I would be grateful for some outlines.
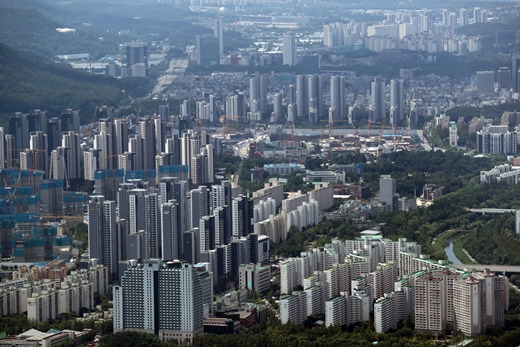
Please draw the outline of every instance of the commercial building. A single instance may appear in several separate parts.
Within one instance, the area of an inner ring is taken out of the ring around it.
[[[127,71],[127,75],[134,77],[144,77],[148,76],[149,65],[148,62],[149,57],[148,54],[148,47],[147,43],[135,42],[131,43],[127,43],[125,46],[126,55],[125,64]]]
[[[270,287],[270,266],[268,265],[264,266],[260,264],[244,264],[239,267],[239,288],[253,290],[259,293],[266,292]]]
[[[494,71],[477,71],[476,79],[476,83],[477,91],[481,94],[493,94],[494,92]]]
[[[192,339],[203,332],[203,290],[197,270],[190,264],[177,261],[164,262],[159,259],[150,259],[141,264],[133,261],[123,275],[120,286],[115,286],[113,290],[114,300],[114,331],[133,330],[157,334],[160,339],[175,339],[180,343]]]

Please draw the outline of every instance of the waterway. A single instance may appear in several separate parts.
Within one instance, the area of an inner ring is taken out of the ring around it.
[[[444,250],[448,258],[449,262],[450,262],[456,265],[458,264],[462,264],[462,263],[456,256],[453,250],[453,244],[451,241],[449,244]]]

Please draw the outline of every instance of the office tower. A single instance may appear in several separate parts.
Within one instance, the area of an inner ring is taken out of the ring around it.
[[[251,113],[256,111],[260,112],[262,116],[265,116],[267,109],[267,76],[263,74],[255,74],[250,77],[250,93],[249,97]],[[254,111],[252,105],[256,103],[259,107]]]
[[[519,92],[520,90],[520,54],[513,54],[512,59],[512,67],[511,71],[512,75],[512,87],[514,92]]]
[[[499,91],[503,89],[508,90],[512,89],[511,88],[511,71],[506,67],[500,67],[498,71],[498,89]]]
[[[322,75],[308,75],[308,94],[309,102],[308,100],[309,112],[309,122],[312,124],[317,124],[322,116],[323,114],[323,86]]]
[[[332,119],[333,120],[345,119],[345,76],[331,76],[330,83],[330,100],[331,98],[330,107]]]
[[[218,51],[219,57],[222,57],[224,53],[224,49],[223,30],[223,19],[220,15],[218,18],[214,20],[214,38],[218,38]]]
[[[219,39],[214,37],[213,35],[204,35],[196,35],[196,45],[197,51],[196,60],[198,65],[217,65],[220,63],[219,46]]]
[[[296,37],[292,32],[288,32],[283,35],[282,45],[283,61],[283,65],[287,65],[292,66],[297,65],[297,60]]]
[[[116,225],[116,205],[115,201],[108,201],[102,196],[91,196],[91,200],[88,207],[88,243],[90,258],[97,258],[101,264],[105,265],[108,269],[109,275],[112,281],[117,277],[118,265],[117,243],[118,245]]]
[[[149,71],[148,54],[148,50],[147,43],[129,43],[125,45],[126,53],[126,58],[125,63],[127,71],[132,71],[131,76],[136,77],[144,77],[148,76]]]
[[[444,277],[434,277],[431,272],[427,272],[416,280],[415,285],[414,311],[415,313],[415,329],[419,331],[429,331],[433,333],[445,333],[446,329],[447,315],[447,302]]]
[[[115,286],[113,290],[114,300],[114,331],[134,330],[156,334],[161,340],[170,339],[175,339],[180,343],[191,340],[196,336],[203,333],[203,289],[201,285],[201,276],[198,270],[188,263],[181,263],[179,260],[164,262],[159,259],[150,259],[145,261],[143,265],[132,262],[123,275],[120,286]]]
[[[396,80],[397,79],[392,79],[390,83],[390,124],[395,125],[400,123],[404,118],[404,80],[400,79]]]
[[[7,167],[6,165],[5,158],[5,141],[4,128],[2,127],[0,127],[0,169],[3,169]]]
[[[394,211],[397,206],[395,205],[396,189],[396,180],[388,175],[382,175],[379,180],[380,190],[380,200],[388,205],[390,209],[390,211]]]
[[[385,89],[384,82],[379,78],[375,78],[375,80],[371,82],[371,99],[369,117],[369,121],[373,122],[377,122],[384,121],[385,113],[385,94],[384,87]]]
[[[309,106],[308,101],[309,103],[308,90],[308,84],[307,86],[308,81],[305,75],[296,75],[296,103],[297,109],[296,107],[297,117],[300,119],[304,118],[308,118],[309,114]]]
[[[477,91],[481,94],[493,94],[494,92],[494,71],[477,71],[476,77],[476,81]]]
[[[79,134],[72,131],[63,132],[62,139],[62,146],[66,151],[65,161],[66,171],[66,179],[68,180],[81,178],[79,160],[81,153],[79,142]]]

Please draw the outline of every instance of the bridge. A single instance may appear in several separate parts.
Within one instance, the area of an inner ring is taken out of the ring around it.
[[[460,270],[472,268],[470,269],[474,269],[478,271],[485,271],[483,270],[488,269],[492,272],[501,273],[501,272],[512,273],[520,273],[520,265],[490,265],[470,264],[451,264],[451,265]]]
[[[509,209],[489,208],[480,208],[478,209],[466,209],[469,211],[474,213],[489,214],[500,214],[509,213],[517,211],[516,209]]]

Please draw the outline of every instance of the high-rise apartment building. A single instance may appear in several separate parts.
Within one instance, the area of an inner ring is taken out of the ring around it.
[[[250,91],[249,97],[250,109],[251,113],[258,112],[264,116],[267,111],[267,76],[263,74],[255,74],[250,77]]]
[[[283,64],[291,66],[297,65],[297,58],[296,37],[292,32],[288,32],[283,35],[282,46],[283,60]]]
[[[388,175],[381,176],[379,181],[380,189],[380,200],[388,205],[391,212],[397,207],[395,203],[396,193],[396,180]]]
[[[214,36],[218,41],[218,51],[219,57],[222,57],[224,53],[224,47],[223,26],[223,19],[220,15],[218,18],[214,20],[214,28],[213,26],[214,32]]]
[[[472,276],[468,276],[467,278],[458,280],[453,283],[453,289],[454,325],[454,329],[460,331],[467,336],[475,336],[485,332],[486,328],[486,312],[485,307],[486,303],[485,282],[478,280]]]
[[[444,289],[445,285],[443,277],[435,277],[429,272],[427,272],[415,281],[415,305],[414,309],[415,315],[415,329],[419,331],[429,331],[435,333],[445,333],[447,320],[447,294]]]
[[[394,125],[397,124],[404,119],[404,80],[400,79],[392,79],[390,83],[390,124]]]
[[[313,75],[308,75],[308,92],[309,122],[312,124],[318,124],[319,120],[323,115],[323,84],[322,75]]]
[[[108,269],[109,276],[111,280],[117,278],[118,256],[117,250],[118,248],[116,225],[116,202],[107,200],[102,196],[91,196],[91,200],[88,209],[88,244],[90,252],[90,258],[97,258],[101,264],[105,265]]]
[[[514,92],[519,92],[520,90],[520,54],[513,54],[512,59],[512,67],[511,71],[512,75],[512,87]]]
[[[191,340],[196,336],[203,333],[203,308],[204,304],[203,291],[199,270],[195,269],[191,264],[183,263],[178,260],[164,262],[159,259],[148,259],[142,265],[132,261],[122,277],[120,286],[115,286],[113,290],[114,302],[114,331],[134,330],[157,334],[161,340],[174,339],[183,344],[186,339]]]
[[[2,127],[0,127],[0,169],[6,168],[5,155],[5,141],[4,128]]]
[[[65,159],[66,173],[66,179],[68,180],[81,178],[80,168],[80,164],[79,160],[81,153],[79,142],[79,134],[72,131],[68,131],[62,133],[62,146],[66,151]]]
[[[303,118],[307,118],[309,114],[309,106],[308,101],[309,103],[308,90],[308,80],[305,75],[296,75],[296,86],[295,90],[296,104],[296,111],[297,117],[301,119]]]
[[[345,76],[331,76],[330,83],[330,103],[329,118],[329,122],[334,120],[345,119]]]
[[[501,126],[497,125],[495,126],[490,126],[476,133],[477,139],[477,150],[484,154],[517,154],[517,131],[509,131],[507,126]]]
[[[374,122],[379,122],[384,120],[385,114],[385,88],[384,81],[379,78],[375,78],[375,80],[371,82],[371,93],[370,98],[369,117],[369,121]]]

